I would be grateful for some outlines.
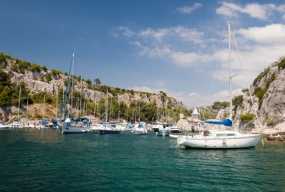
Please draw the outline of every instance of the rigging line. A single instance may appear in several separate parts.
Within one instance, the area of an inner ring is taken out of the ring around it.
[[[214,74],[212,80],[212,81],[208,95],[209,96],[210,96],[212,87],[213,85],[213,81],[214,83],[215,78],[214,78],[216,74],[219,62],[217,60],[217,62]],[[226,27],[226,25],[223,32],[223,36],[222,34],[221,38],[220,42],[224,36]],[[223,41],[222,50],[223,50],[225,44]]]
[[[207,76],[204,81],[203,86],[201,88],[201,93],[204,89],[205,85],[208,78],[208,76]],[[222,34],[223,34],[225,33],[226,27],[227,26],[225,26]],[[223,38],[223,35],[221,37],[221,39]],[[218,42],[221,42],[221,40],[220,41]],[[223,45],[224,45],[224,44],[223,43]],[[219,46],[218,45],[218,47],[219,47]]]
[[[236,40],[233,30],[232,32],[234,39],[235,44],[237,51],[239,59],[242,69],[246,84],[247,87],[250,95],[250,98],[254,107],[255,114],[257,118],[259,124],[262,129],[263,129],[263,127],[259,119],[257,112],[256,106],[253,100],[253,99],[250,89],[245,73],[245,70],[244,70],[242,62],[239,51]]]

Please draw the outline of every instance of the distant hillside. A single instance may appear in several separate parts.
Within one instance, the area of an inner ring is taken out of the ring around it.
[[[109,107],[110,118],[115,119],[122,118],[131,121],[138,120],[139,115],[143,121],[162,120],[162,117],[169,121],[177,121],[179,117],[179,113],[183,113],[187,116],[189,112],[183,104],[175,99],[166,95],[162,90],[159,94],[143,92],[138,92],[133,90],[129,90],[102,85],[99,79],[94,76],[94,85],[91,80],[82,78],[82,85],[81,82],[81,77],[74,76],[74,96],[73,108],[82,109],[86,109],[85,115],[97,115],[102,119],[105,114],[105,100],[108,89]],[[45,103],[50,104],[55,104],[57,99],[61,102],[68,77],[68,74],[55,69],[50,70],[45,66],[41,66],[35,63],[31,64],[30,62],[17,59],[3,53],[0,53],[0,59],[1,75],[4,79],[7,75],[9,83],[0,84],[0,99],[1,101],[3,96],[6,96],[5,102],[0,103],[0,107],[11,106],[11,105],[18,106],[19,90],[21,86],[21,107],[24,107],[23,103],[27,103],[31,104],[36,103],[43,103],[45,97]],[[2,116],[7,116],[6,112],[2,109]],[[11,90],[5,89],[5,86]],[[81,108],[79,105],[81,102]]]

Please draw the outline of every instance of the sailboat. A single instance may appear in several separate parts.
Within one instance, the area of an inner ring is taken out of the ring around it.
[[[132,132],[133,132],[133,135],[146,135],[148,131],[146,126],[146,122],[142,121],[140,121],[140,117],[141,119],[140,112],[140,102],[139,104],[139,120],[140,122],[139,123],[134,125]]]
[[[64,120],[64,122],[62,128],[62,133],[65,134],[80,133],[84,133],[89,132],[89,129],[91,124],[90,120],[86,117],[83,118],[81,117],[77,119],[74,119],[72,116],[72,109],[71,110],[71,117],[66,118],[67,109],[67,95],[68,91],[70,91],[72,95],[73,93],[73,89],[74,83],[72,79],[72,83],[70,87],[69,85],[71,70],[72,68],[72,78],[73,78],[74,78],[74,53],[73,51],[72,57],[72,61],[69,72],[68,81],[67,79],[66,89],[64,93],[64,96],[62,104],[61,112],[60,116],[60,120]],[[72,101],[73,97],[71,94],[71,99]],[[71,107],[72,108],[72,104],[71,102]],[[71,90],[67,90],[70,88]]]
[[[108,125],[108,91],[107,89],[106,99],[105,108],[106,106],[105,111],[105,123],[103,123],[103,125],[98,128],[98,133],[101,134],[119,134],[123,131],[115,129],[111,126],[110,125],[109,123]]]
[[[188,135],[178,136],[177,141],[178,145],[181,145],[187,148],[195,148],[218,149],[229,149],[246,148],[255,147],[260,140],[263,134],[243,134],[237,131],[231,130],[223,130],[225,131],[217,130],[206,130],[196,135]],[[214,124],[224,125],[230,127],[232,126],[232,108],[231,87],[232,77],[231,72],[230,41],[230,36],[231,28],[230,22],[228,22],[229,56],[229,72],[230,96],[230,117],[222,121],[217,121],[213,120],[205,121],[205,123]]]
[[[16,118],[12,121],[14,122],[8,125],[9,128],[27,128],[31,127],[27,121],[26,117],[22,116],[21,120],[21,124],[19,119],[20,115],[19,113],[20,111],[21,103],[22,91],[20,86],[19,93],[18,109],[18,114]]]
[[[49,126],[48,122],[44,120],[45,116],[45,96],[44,94],[43,108],[43,119],[38,126],[35,127],[41,129],[49,128]]]

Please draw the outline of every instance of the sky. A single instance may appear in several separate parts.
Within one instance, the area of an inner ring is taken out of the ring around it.
[[[280,0],[261,0],[257,1],[239,0],[231,1],[199,0],[195,1],[191,0],[81,0],[0,0],[1,9],[0,14],[0,51],[13,57],[53,69],[68,72],[71,62],[72,53],[75,49],[75,76],[82,75],[84,79],[94,79],[99,78],[103,85],[154,93],[164,92],[169,96],[173,97],[189,108],[211,105],[216,101],[229,101],[228,33],[227,22],[231,22],[231,74],[236,76],[232,78],[232,92],[233,96],[242,94],[241,90],[247,87],[245,76],[249,85],[268,66],[285,55],[285,2]],[[243,66],[246,76],[243,75],[241,66]]]

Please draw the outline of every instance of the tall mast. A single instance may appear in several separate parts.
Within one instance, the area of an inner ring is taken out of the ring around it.
[[[229,57],[228,55],[229,69],[229,92],[230,108],[230,118],[232,115],[232,83],[231,68],[231,43],[230,39],[231,29],[230,21],[228,21],[228,44],[229,42],[228,47],[228,53]]]
[[[19,98],[18,111],[18,119],[19,117],[20,106],[21,94],[21,86],[20,89],[19,94]]]
[[[44,99],[43,112],[43,118],[44,120],[45,112],[44,114],[45,108],[45,96],[44,94]]]
[[[58,108],[58,89],[57,89],[56,102],[56,119],[57,121]]]
[[[71,113],[71,116],[73,116],[73,98],[74,84],[74,64],[75,50],[72,55],[72,78],[71,82],[72,80],[71,87],[71,111],[70,109]]]
[[[26,121],[28,118],[28,98],[27,101],[27,114]]]
[[[139,123],[141,121],[140,116],[140,101],[139,104]],[[140,88],[140,93],[141,95],[141,86]],[[140,97],[141,97],[142,96],[140,96]]]
[[[79,107],[79,117],[81,117],[81,108],[82,102],[81,104],[82,100],[81,102],[82,98],[82,74],[81,77],[81,90],[80,94]]]
[[[108,115],[108,89],[107,91],[106,104],[105,118],[105,122],[107,123]]]
[[[94,117],[96,117],[96,102],[95,100],[94,109]]]

